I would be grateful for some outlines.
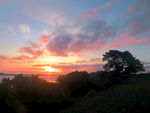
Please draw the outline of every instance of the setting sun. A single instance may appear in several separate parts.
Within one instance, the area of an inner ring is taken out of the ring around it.
[[[53,68],[49,66],[46,66],[44,67],[45,71],[50,72],[60,72],[60,70]]]

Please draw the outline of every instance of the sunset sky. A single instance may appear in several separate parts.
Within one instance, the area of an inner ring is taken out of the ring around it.
[[[123,51],[129,51],[137,58],[141,60],[147,71],[150,67],[150,0],[0,0],[0,73],[16,73],[39,74],[64,74],[75,70],[92,72],[93,71],[102,70],[104,62],[102,62],[102,55],[111,49],[115,49]]]

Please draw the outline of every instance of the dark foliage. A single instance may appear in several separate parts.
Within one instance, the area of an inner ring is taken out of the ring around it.
[[[90,80],[89,76],[90,77],[88,73],[86,72],[79,72],[78,71],[70,73],[65,76],[62,76],[58,78],[58,81],[60,85],[66,89],[67,89],[67,90],[72,96],[76,96],[79,97],[77,96],[82,96],[90,89],[89,84],[90,84]]]
[[[116,72],[117,74],[118,72],[118,75],[122,74],[126,74],[126,75],[131,73],[135,73],[139,71],[144,71],[143,64],[141,64],[141,62],[139,60],[132,56],[132,54],[128,51],[123,52],[116,50],[109,50],[111,51],[107,52],[103,55],[104,57],[103,56],[103,61],[107,61],[108,62],[104,65],[104,69],[107,71],[112,70]]]
[[[57,83],[50,83],[35,76],[27,77],[22,75],[18,75],[12,80],[7,79],[3,79],[1,83],[0,84],[0,101],[1,111],[4,110],[5,112],[12,113],[41,113],[49,111],[50,112],[54,113],[58,113],[64,110],[69,108],[76,103],[78,103],[79,98],[84,97],[89,98],[94,95],[97,95],[100,91],[103,95],[103,92],[107,90],[108,92],[112,90],[111,89],[110,87],[116,83],[115,73],[113,72],[107,72],[103,71],[91,73],[74,71],[76,72],[74,72],[70,73],[65,76],[62,76],[58,78]],[[101,101],[105,103],[105,99],[106,100],[106,104],[104,108],[99,111],[109,111],[107,108],[106,110],[109,101],[111,102],[112,95],[116,95],[113,91],[108,94],[104,95],[98,98]],[[134,106],[139,106],[140,111],[145,111],[145,109],[143,108],[145,104],[141,105],[140,106],[142,99],[138,99],[136,104],[134,101]],[[145,74],[134,74],[130,77],[138,77],[143,76],[148,77],[149,73]],[[112,109],[112,113],[115,110],[121,111],[123,110],[122,106],[116,108],[115,107],[109,110],[111,111]],[[120,88],[118,88],[117,92],[121,92],[120,93],[116,93],[120,96],[124,94],[119,94],[122,92],[124,92],[124,90]],[[127,111],[127,107],[129,107],[128,103],[123,105]],[[134,108],[130,108],[130,111],[136,111],[136,108],[132,106]],[[141,92],[143,96],[141,97],[146,100],[146,97],[144,97],[144,92]],[[145,80],[144,78],[145,83],[148,85],[149,83],[146,78]],[[138,87],[144,88],[143,87],[141,83],[137,85],[139,86]],[[130,84],[131,89],[138,86],[136,85],[135,84],[132,88]],[[124,83],[128,85],[128,82],[122,82]],[[121,101],[118,98],[117,102]],[[136,93],[138,98],[140,96]],[[126,91],[129,92],[125,88],[125,93]],[[122,81],[126,81],[124,78]],[[150,105],[147,102],[146,105]],[[117,105],[119,104],[113,104],[115,105],[113,106]],[[111,95],[111,97],[108,96]],[[128,90],[131,91],[133,90]],[[147,106],[146,109],[148,108]]]
[[[0,85],[0,103],[2,107],[3,105],[2,110],[4,110],[5,112],[6,107],[9,112],[7,113],[41,113],[49,111],[53,111],[53,113],[57,113],[62,109],[67,107],[73,104],[74,103],[71,97],[67,95],[64,95],[64,91],[62,89],[59,85],[54,83],[50,83],[35,76],[30,77],[26,77],[22,75],[17,75],[13,80],[5,79],[4,78],[2,82]]]
[[[11,80],[7,79],[3,79],[1,84],[0,85],[0,103],[3,108],[6,109],[12,113],[32,113],[37,112],[41,113],[49,111],[53,111],[53,113],[59,113],[62,109],[67,108],[72,105],[75,101],[77,97],[80,97],[85,95],[91,90],[95,90],[100,91],[105,90],[112,86],[113,84],[112,77],[110,73],[104,72],[98,72],[92,73],[90,74],[84,71],[82,72],[75,71],[75,72],[70,73],[65,76],[62,76],[58,78],[57,83],[50,83],[44,80],[40,79],[36,76],[33,76],[29,77],[21,75],[17,75],[14,79]]]
[[[97,72],[89,74],[86,72],[85,71],[81,72],[76,71],[71,73],[70,73],[65,76],[62,76],[58,78],[58,83],[68,91],[71,95],[71,96],[78,97],[85,95],[89,90],[104,90],[111,86],[112,86],[112,75],[110,73],[106,72]]]

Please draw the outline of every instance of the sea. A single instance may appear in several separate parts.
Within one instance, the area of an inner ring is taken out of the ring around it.
[[[46,75],[39,75],[38,77],[45,80],[49,82],[56,82],[56,81],[58,77],[58,76],[55,75],[55,76],[48,75],[50,76]],[[16,78],[14,77],[18,75],[8,74],[6,75],[0,75],[0,82],[1,82],[3,78],[9,78],[11,80],[14,78]],[[34,76],[32,75],[23,75],[26,76]],[[36,76],[38,75],[33,75]]]

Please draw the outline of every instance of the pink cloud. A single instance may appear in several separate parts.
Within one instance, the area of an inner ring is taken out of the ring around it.
[[[92,51],[90,52],[94,51],[93,52],[98,50],[102,50],[106,45],[105,42],[101,41],[103,40],[88,41],[90,42],[84,41],[81,39],[76,39],[72,40],[72,41],[69,46],[69,49],[73,52],[78,52],[83,53],[87,51]]]
[[[28,53],[26,54],[31,54],[31,55],[35,52],[29,47],[23,47],[19,49],[19,52]]]
[[[58,36],[54,37],[51,41],[49,41],[46,47],[49,52],[53,55],[67,57],[65,56],[69,56],[67,55],[68,49],[69,43],[70,43],[72,39],[70,37],[66,36]]]
[[[120,0],[111,0],[111,1],[106,3],[106,8],[109,8],[116,4],[120,2]]]
[[[83,18],[87,18],[91,16],[95,15],[101,12],[102,9],[100,8],[94,8],[90,11],[88,11],[88,12],[83,14],[82,16]]]
[[[95,40],[95,41],[88,44],[85,48],[87,50],[93,51],[102,50],[106,45],[107,44],[103,41],[98,39],[99,40]]]
[[[130,35],[136,35],[144,33],[149,30],[150,26],[148,23],[144,23],[144,22],[139,20],[135,20],[130,24],[132,25],[130,25],[126,28],[126,32]]]
[[[13,57],[9,59],[16,60],[28,60],[32,58],[25,55],[20,55],[22,56]]]
[[[134,16],[132,15],[137,16],[135,15],[139,13],[140,14],[144,14],[145,15],[142,15],[144,18],[148,16],[149,18],[149,7],[150,1],[148,0],[139,0],[135,1],[132,5],[128,7],[123,15],[126,16]],[[148,20],[150,19],[148,18],[147,18]],[[144,13],[143,12],[144,10]]]
[[[142,38],[138,41],[143,42],[144,45],[150,46],[150,39],[148,38]]]
[[[14,14],[9,15],[13,18],[16,18],[16,15]]]
[[[31,58],[36,58],[42,55],[43,54],[45,49],[46,49],[45,44],[48,44],[46,43],[50,42],[50,38],[49,37],[51,36],[47,35],[44,35],[46,36],[42,36],[38,39],[40,40],[36,42],[28,41],[26,43],[28,46],[21,47],[19,50],[19,52],[23,53],[24,54],[30,55],[33,57]]]
[[[126,10],[125,15],[128,15],[133,13],[136,12],[136,6],[132,6],[130,7]]]
[[[126,35],[122,34],[120,39],[112,41],[112,42],[108,48],[108,49],[115,48],[120,48],[128,46],[132,46],[136,44],[137,43],[136,39],[132,39],[134,38],[129,37]]]
[[[22,55],[14,57],[7,57],[9,56],[0,55],[0,61],[9,61],[11,63],[16,63],[18,61],[25,61],[33,59],[32,58],[28,56],[24,55]]]
[[[112,5],[109,1],[107,4],[106,2],[106,7],[110,7]]]
[[[40,39],[41,42],[44,43],[48,42],[50,39],[50,35],[46,35],[48,36],[41,36]]]
[[[18,21],[15,19],[17,19],[15,14],[10,14],[10,16],[12,20],[12,22],[16,23],[14,22]]]
[[[141,4],[137,3],[135,4],[134,4],[127,8],[127,9],[124,14],[126,16],[128,16],[136,12],[140,6],[140,5]]]
[[[88,17],[93,16],[102,12],[103,11],[105,11],[116,5],[116,4],[120,2],[120,0],[111,0],[109,3],[108,1],[104,7],[94,8],[91,10],[85,13],[83,13],[82,17],[85,18],[90,18]]]
[[[115,48],[121,48],[125,47],[134,46],[140,44],[148,45],[149,47],[150,43],[150,39],[146,38],[134,38],[124,34],[121,34],[121,38],[117,40],[112,41],[112,42],[108,48],[108,49]]]
[[[23,47],[19,49],[19,52],[25,53],[26,54],[31,55],[35,58],[40,57],[38,56],[42,55],[43,51],[39,49],[40,50],[36,50],[30,47]]]
[[[61,12],[61,16],[64,16],[65,14],[65,12]]]
[[[120,41],[124,43],[124,44],[128,46],[132,46],[137,44],[138,40],[128,36],[124,34],[121,34],[121,38],[122,37]]]
[[[4,60],[8,59],[8,57],[3,55],[0,55],[0,60]]]
[[[46,48],[52,55],[56,56],[60,56],[67,57],[69,55],[76,55],[80,56],[84,53],[88,51],[94,52],[98,50],[101,51],[106,45],[107,44],[103,41],[99,39],[88,41],[84,39],[78,38],[76,38],[74,39],[69,36],[56,36],[47,43]]]
[[[32,59],[32,60],[42,55],[43,53],[43,51],[38,43],[30,41],[28,41],[25,43],[29,46],[26,46],[19,48],[19,53],[20,51],[21,55],[14,57],[9,57],[4,55],[0,55],[0,60],[3,61],[8,61],[14,63],[17,61],[27,61]]]
[[[38,44],[31,41],[27,41],[26,43],[33,48],[39,48],[39,45]]]

